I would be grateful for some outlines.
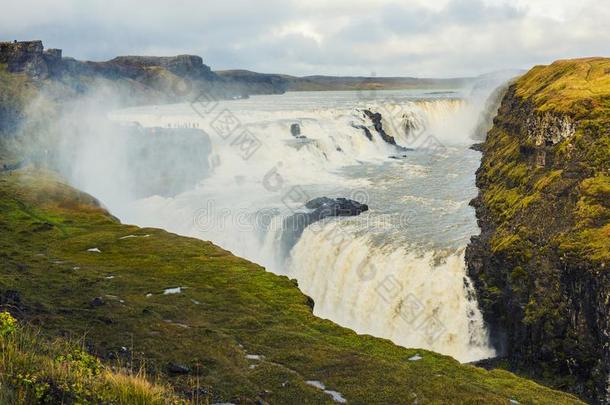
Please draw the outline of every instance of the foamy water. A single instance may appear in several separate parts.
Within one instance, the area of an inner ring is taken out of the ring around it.
[[[429,349],[452,356],[463,362],[494,356],[464,265],[464,249],[471,235],[478,233],[474,213],[467,202],[476,195],[474,176],[480,155],[468,149],[469,137],[476,124],[479,107],[456,93],[401,91],[370,95],[352,92],[289,93],[281,96],[259,96],[248,99],[193,106],[187,104],[133,108],[113,113],[112,120],[137,123],[146,127],[194,127],[203,130],[210,139],[209,172],[194,189],[172,197],[152,196],[137,200],[129,199],[121,189],[96,188],[95,181],[80,177],[78,185],[101,199],[124,222],[157,227],[214,242],[240,256],[264,265],[268,270],[297,279],[301,289],[315,300],[314,313],[360,332],[387,338],[402,346]],[[307,227],[290,251],[280,252],[283,219],[301,209],[307,200],[321,196],[351,198],[369,204],[369,211],[357,217],[329,218]],[[382,114],[384,130],[401,145],[415,150],[403,151],[383,141],[361,111],[366,108]],[[298,124],[304,139],[295,139],[290,132],[291,124]],[[229,115],[233,121],[231,132],[219,123]],[[368,127],[374,139],[366,138],[362,126]]]

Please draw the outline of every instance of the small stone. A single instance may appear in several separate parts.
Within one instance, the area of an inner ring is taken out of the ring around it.
[[[105,305],[105,302],[103,298],[101,297],[96,297],[90,302],[90,306],[93,307],[97,307]]]
[[[167,367],[167,371],[172,374],[187,374],[191,372],[190,368],[182,364],[176,363],[169,363]]]

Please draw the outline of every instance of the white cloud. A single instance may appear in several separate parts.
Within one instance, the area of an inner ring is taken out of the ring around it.
[[[52,2],[0,0],[1,9],[9,11],[0,15],[0,39],[44,39],[46,46],[63,48],[65,54],[84,59],[106,59],[119,54],[160,54],[197,53],[214,68],[246,68],[254,70],[298,74],[330,74],[363,75],[374,71],[379,75],[442,76],[472,75],[503,68],[523,68],[560,58],[610,54],[610,3],[590,0],[574,1],[560,0],[376,0],[310,0],[214,1],[184,0],[173,2],[154,0],[144,3],[133,0],[92,0],[85,2],[74,0],[59,0]]]

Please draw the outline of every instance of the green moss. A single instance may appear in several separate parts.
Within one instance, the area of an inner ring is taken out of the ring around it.
[[[575,398],[502,371],[486,371],[425,350],[401,348],[386,340],[360,335],[314,316],[305,297],[288,278],[274,275],[207,242],[178,236],[156,229],[143,229],[119,223],[87,196],[72,189],[53,176],[35,170],[0,176],[0,253],[1,257],[0,292],[9,290],[19,291],[23,316],[30,323],[44,325],[43,333],[50,337],[63,333],[77,338],[84,336],[94,353],[104,356],[110,352],[122,353],[121,346],[129,349],[122,361],[145,369],[151,377],[165,380],[178,392],[188,392],[197,386],[205,388],[203,403],[230,401],[281,403],[332,403],[329,396],[306,384],[306,380],[319,380],[341,393],[352,403],[401,403],[407,398],[414,398],[423,403],[507,403],[510,398],[523,403],[578,403]],[[168,375],[166,367],[169,362],[184,364],[194,371],[186,376]],[[164,288],[185,286],[181,294],[163,295]],[[91,306],[94,297],[103,298],[103,305]],[[249,360],[245,354],[263,355],[260,360]],[[423,357],[420,361],[408,361],[416,352]],[[88,252],[96,246],[102,253]]]
[[[489,207],[500,221],[508,221],[517,213],[526,208],[540,197],[538,193],[534,193],[527,195],[520,187],[508,188],[502,185],[494,185],[487,189],[483,196],[483,200],[487,207]]]
[[[564,170],[560,169],[558,170],[553,170],[546,174],[540,177],[534,184],[534,189],[537,191],[543,191],[557,179],[560,177]]]
[[[538,66],[532,69],[516,82],[517,95],[523,99],[532,100],[539,111],[550,111],[568,114],[577,118],[585,117],[591,119],[602,117],[607,117],[610,111],[610,76],[607,72],[610,68],[610,59],[604,58],[586,58],[582,59],[560,60],[548,66]]]
[[[610,176],[603,174],[598,174],[597,176],[585,179],[580,184],[581,196],[574,209],[574,215],[576,222],[574,231],[565,233],[558,238],[562,251],[586,257],[597,263],[606,263],[610,258]]]

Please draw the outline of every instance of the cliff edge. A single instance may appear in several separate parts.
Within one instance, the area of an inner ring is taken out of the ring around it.
[[[511,369],[523,371],[559,388],[571,391],[594,403],[610,402],[610,277],[608,267],[610,263],[610,58],[590,58],[558,61],[548,66],[536,66],[509,87],[503,98],[493,125],[482,147],[483,158],[475,180],[480,191],[473,203],[482,233],[472,238],[466,257],[469,275],[474,281],[485,318],[490,326],[496,347],[507,356]]]

